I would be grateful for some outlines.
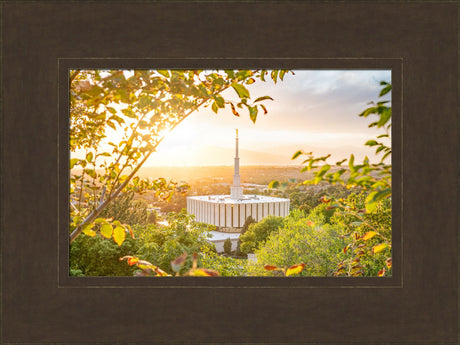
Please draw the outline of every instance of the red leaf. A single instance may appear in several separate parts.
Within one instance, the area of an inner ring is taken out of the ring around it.
[[[279,268],[277,266],[265,264],[264,267],[264,269],[269,270],[278,270]]]

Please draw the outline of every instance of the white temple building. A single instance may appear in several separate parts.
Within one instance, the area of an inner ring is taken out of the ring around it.
[[[281,216],[287,216],[289,213],[290,199],[267,196],[255,195],[244,195],[239,172],[239,145],[238,130],[236,130],[236,141],[235,150],[233,184],[230,191],[230,195],[217,195],[195,196],[187,197],[187,212],[194,215],[197,221],[215,225],[219,233],[240,233],[246,220],[250,215],[254,220],[259,221],[270,215]],[[224,235],[214,234],[214,237],[221,239]],[[232,234],[232,242],[237,240],[237,236]]]

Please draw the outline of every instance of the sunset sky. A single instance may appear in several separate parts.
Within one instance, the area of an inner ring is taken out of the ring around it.
[[[250,121],[248,113],[241,111],[241,117],[235,117],[228,106],[216,115],[210,108],[205,108],[193,114],[166,136],[154,154],[150,157],[144,166],[186,166],[233,165],[235,129],[239,128],[241,165],[270,164],[300,164],[299,160],[292,161],[291,157],[299,149],[319,155],[332,153],[331,163],[354,153],[357,158],[363,158],[366,154],[373,161],[373,150],[362,146],[366,141],[381,133],[381,130],[369,129],[368,125],[376,118],[362,118],[357,115],[368,107],[368,102],[391,98],[378,99],[381,80],[391,82],[391,70],[343,70],[339,71],[323,70],[296,70],[294,75],[286,74],[284,81],[274,84],[271,80],[264,83],[260,81],[248,86],[252,99],[266,95],[271,96],[275,101],[264,101],[269,114],[265,115],[260,113],[255,124]],[[230,88],[224,95],[229,99],[237,100],[237,94]]]

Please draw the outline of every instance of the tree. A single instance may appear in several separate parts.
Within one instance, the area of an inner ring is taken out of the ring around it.
[[[347,199],[339,199],[325,195],[321,198],[323,204],[310,211],[320,217],[324,215],[328,218],[322,220],[329,222],[333,214],[340,214],[342,218],[339,224],[342,230],[342,237],[349,239],[342,251],[349,256],[340,262],[335,275],[342,275],[356,276],[365,275],[376,275],[381,276],[391,274],[391,165],[384,161],[391,156],[391,148],[384,141],[390,139],[391,117],[392,112],[387,99],[376,103],[370,102],[371,106],[358,115],[365,118],[371,115],[377,115],[377,120],[369,124],[369,128],[374,127],[381,128],[384,132],[373,139],[366,141],[365,146],[376,147],[375,151],[376,155],[382,155],[379,163],[370,164],[367,156],[361,164],[355,164],[353,153],[348,160],[348,166],[343,166],[347,159],[336,162],[334,167],[326,162],[331,155],[320,157],[314,157],[312,152],[306,153],[299,151],[294,154],[292,160],[304,155],[309,156],[302,162],[305,166],[301,171],[313,171],[313,178],[303,181],[302,185],[308,185],[321,183],[340,184],[350,188],[358,188],[366,193],[361,205],[351,201],[357,196],[353,194]],[[383,81],[379,83],[383,87],[378,97],[383,97],[391,91],[391,84]],[[277,181],[272,181],[268,187],[275,188],[281,184]],[[372,222],[374,218],[380,221],[376,223]],[[325,214],[325,210],[332,214]],[[379,265],[378,271],[374,268]]]
[[[268,96],[262,96],[251,102],[250,94],[246,86],[259,80],[264,81],[268,74],[273,81],[282,80],[287,71],[247,70],[205,71],[199,70],[136,70],[132,71],[114,70],[75,70],[70,72],[70,147],[72,154],[80,150],[83,156],[70,158],[70,168],[72,172],[70,180],[71,205],[70,243],[74,241],[82,232],[90,236],[95,236],[97,232],[108,238],[113,238],[119,246],[124,242],[127,231],[133,236],[131,227],[116,220],[100,217],[103,210],[123,192],[130,191],[141,193],[149,189],[156,191],[156,196],[166,201],[176,192],[185,192],[188,187],[162,178],[153,181],[138,178],[136,174],[166,135],[191,114],[202,107],[210,106],[215,113],[229,105],[234,116],[240,116],[239,109],[243,108],[247,110],[252,121],[256,121],[259,111],[267,112],[264,101],[272,99]],[[117,142],[104,142],[110,129],[122,133],[122,138]],[[232,89],[236,93],[238,101],[227,100],[224,91]]]
[[[257,263],[248,263],[248,270],[250,275],[279,275],[279,271],[271,270],[267,270],[267,267],[276,267],[285,269],[304,263],[302,275],[309,276],[332,276],[336,270],[337,266],[345,256],[342,251],[345,241],[340,236],[339,227],[328,224],[314,222],[310,216],[299,210],[293,210],[285,219],[279,230],[270,234],[266,240],[259,248],[254,251],[257,257]]]
[[[285,218],[277,216],[270,215],[259,222],[250,224],[248,230],[244,234],[240,236],[241,244],[241,251],[244,253],[253,253],[255,249],[259,247],[267,238],[272,232],[276,232],[283,224]]]
[[[257,222],[256,221],[252,216],[248,216],[250,217],[247,217],[243,225],[240,235],[237,242],[236,255],[240,256],[240,255],[244,254],[243,255],[245,254],[241,252],[241,235],[245,234],[249,228],[250,225]]]
[[[231,240],[232,239],[228,238],[224,241],[223,248],[225,253],[227,254],[231,254],[232,244]]]
[[[184,209],[178,213],[173,212],[168,215],[167,220],[168,225],[163,226],[161,225],[150,224],[147,226],[138,226],[133,228],[138,248],[135,254],[143,259],[148,261],[157,266],[165,272],[172,273],[170,263],[176,258],[186,253],[188,254],[186,261],[180,271],[184,272],[192,267],[192,253],[206,253],[215,250],[214,245],[208,242],[210,235],[208,233],[216,227],[203,223],[199,223],[194,220],[194,216],[189,215]]]

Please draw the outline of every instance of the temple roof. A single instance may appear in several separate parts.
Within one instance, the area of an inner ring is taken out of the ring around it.
[[[232,199],[230,195],[208,195],[204,196],[190,196],[186,199],[192,199],[196,200],[207,201],[211,203],[224,204],[231,204],[240,203],[245,204],[260,203],[281,202],[290,200],[286,198],[281,198],[269,196],[259,195],[244,195],[244,199]]]

